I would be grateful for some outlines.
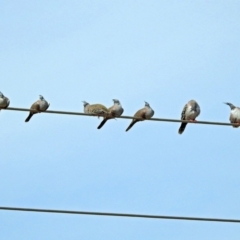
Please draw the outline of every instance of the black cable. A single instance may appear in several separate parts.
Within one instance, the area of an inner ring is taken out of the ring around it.
[[[0,210],[17,211],[32,212],[49,213],[68,214],[89,215],[101,216],[120,217],[143,218],[156,219],[180,220],[197,221],[219,222],[236,223],[240,223],[240,220],[236,219],[232,219],[214,218],[210,218],[192,217],[174,216],[154,215],[137,214],[123,213],[116,213],[100,212],[80,211],[61,210],[45,209],[26,208],[8,207],[0,207]]]
[[[153,118],[149,119],[145,119],[151,121],[171,122],[179,123],[183,122],[190,123],[202,124],[209,125],[218,125],[227,126],[231,126],[236,125],[234,124],[221,122],[202,121],[197,121],[195,122],[184,120],[175,119],[161,118]],[[59,114],[70,115],[89,116],[95,116],[96,118],[96,115],[87,114],[85,113],[78,112],[60,111],[48,110],[41,113]],[[22,108],[14,108],[10,107],[6,109],[2,109],[2,110],[19,111],[24,111],[28,112],[30,111],[30,109]],[[115,118],[130,119],[138,119],[131,116],[120,116]],[[35,110],[31,110],[32,111],[34,111]],[[240,125],[238,125],[236,124],[238,126]]]

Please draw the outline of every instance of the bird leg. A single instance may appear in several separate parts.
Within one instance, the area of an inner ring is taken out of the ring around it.
[[[233,123],[236,127],[240,126],[240,123],[239,122],[235,122]]]
[[[194,119],[190,119],[189,121],[194,123],[198,121]]]

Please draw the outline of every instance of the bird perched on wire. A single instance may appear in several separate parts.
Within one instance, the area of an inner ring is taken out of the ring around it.
[[[194,100],[190,100],[184,107],[181,116],[181,120],[187,120],[192,121],[194,122],[196,118],[200,113],[200,107],[196,101]],[[178,133],[181,134],[183,133],[186,127],[187,123],[182,123],[179,129]]]
[[[109,116],[104,117],[104,118],[98,127],[99,130],[109,119],[113,119],[113,118],[121,116],[124,111],[124,110],[121,105],[120,101],[116,99],[113,99],[114,105],[112,106],[108,109],[110,114],[109,115]]]
[[[109,111],[104,105],[100,104],[90,104],[87,102],[83,101],[84,107],[84,113],[95,115],[99,117],[101,116],[106,117],[104,116],[109,116],[110,112]]]
[[[3,108],[6,109],[9,105],[10,104],[10,100],[6,97],[4,96],[2,92],[0,92],[0,111],[2,107]]]
[[[28,122],[34,114],[39,113],[40,113],[47,110],[50,105],[44,98],[43,96],[39,95],[39,100],[32,104],[31,108],[30,109],[34,111],[30,111],[29,115],[28,116],[25,121],[26,122]]]
[[[237,124],[232,126],[235,128],[236,128],[240,126],[240,108],[233,105],[234,104],[228,103],[226,101],[225,105],[226,103],[229,107],[230,105],[231,110],[230,117],[229,119],[232,124],[235,123],[233,124]]]
[[[139,118],[137,119],[133,119],[132,121],[126,130],[127,131],[132,128],[132,126],[136,123],[140,121],[145,121],[143,120],[150,119],[154,114],[154,110],[150,107],[149,103],[145,102],[145,107],[139,110],[135,113],[134,118]]]

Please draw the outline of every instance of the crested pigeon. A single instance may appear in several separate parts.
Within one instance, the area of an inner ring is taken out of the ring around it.
[[[116,99],[113,99],[114,105],[108,109],[110,113],[109,116],[105,116],[104,118],[98,127],[99,130],[109,119],[110,119],[121,116],[124,110],[121,105],[120,101]]]
[[[229,119],[232,124],[234,123],[238,125],[233,125],[234,128],[236,128],[240,126],[240,108],[233,105],[233,104],[227,102],[224,104],[228,104],[226,105],[230,106],[231,110],[230,117]]]
[[[30,109],[34,111],[30,111],[30,112],[27,118],[26,118],[25,122],[28,122],[34,114],[39,113],[40,113],[47,110],[50,105],[44,98],[43,96],[39,95],[39,100],[38,100],[32,104],[31,108]]]
[[[127,131],[132,128],[132,126],[136,123],[140,121],[144,121],[146,119],[150,119],[154,114],[154,110],[150,107],[149,103],[145,102],[145,107],[139,110],[135,113],[134,117],[139,118],[137,119],[133,119],[132,121],[126,130]]]
[[[90,104],[87,102],[83,101],[84,107],[84,113],[85,113],[98,116],[99,118],[99,116],[103,116],[104,117],[109,115],[109,111],[104,105],[100,104]]]
[[[10,102],[10,100],[6,97],[4,96],[2,92],[0,92],[0,111],[1,109],[1,108],[5,108],[5,109],[9,106]]]
[[[184,107],[182,112],[181,115],[181,120],[183,120],[196,121],[196,117],[200,114],[200,107],[196,101],[194,100],[190,100]],[[183,133],[187,124],[188,123],[181,123],[181,125],[179,129],[178,133],[181,134]]]

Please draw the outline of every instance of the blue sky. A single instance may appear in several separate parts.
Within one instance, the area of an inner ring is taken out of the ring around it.
[[[148,101],[155,111],[154,117],[180,118],[183,105],[191,99],[197,100],[201,108],[199,120],[228,122],[230,110],[223,102],[227,101],[240,106],[239,94],[240,28],[239,1],[111,1],[107,0],[99,1],[10,1],[0,2],[1,51],[0,60],[1,91],[11,99],[11,107],[28,107],[42,95],[50,102],[50,110],[83,111],[82,100],[92,103],[101,103],[109,107],[113,98],[119,99],[125,110],[123,115],[132,115]],[[111,120],[100,130],[96,129],[101,120],[96,118],[47,114],[36,114],[29,123],[24,123],[27,112],[1,111],[1,156],[0,161],[1,177],[0,192],[0,206],[8,206],[93,211],[123,212],[149,214],[228,218],[240,218],[239,170],[240,166],[238,145],[240,130],[222,126],[188,125],[183,135],[178,134],[179,123],[142,122],[135,125],[128,133],[124,132],[130,121],[125,119]],[[34,213],[7,212],[1,211],[1,239],[25,239],[143,239],[239,239],[240,229],[237,224],[192,222],[98,217],[90,216],[57,215]]]

